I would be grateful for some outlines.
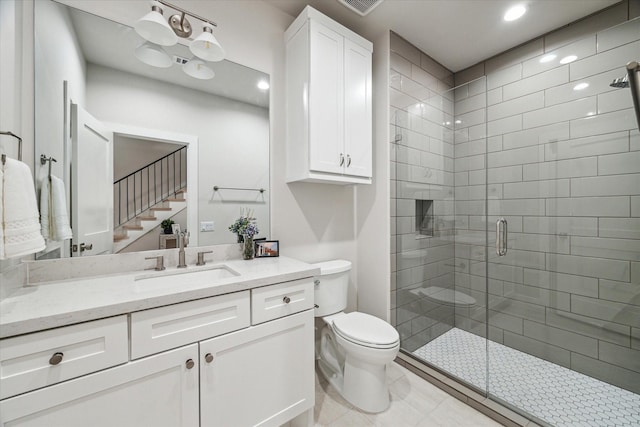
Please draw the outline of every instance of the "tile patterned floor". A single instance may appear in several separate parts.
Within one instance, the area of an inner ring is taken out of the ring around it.
[[[485,427],[496,427],[500,424],[429,383],[396,363],[391,363],[388,369],[388,376],[390,387],[391,403],[388,410],[379,414],[371,414],[363,412],[354,407],[342,398],[339,394],[322,376],[317,370],[316,374],[316,403],[314,409],[315,426],[340,427],[380,426],[399,427],[411,426],[424,427]]]
[[[640,426],[640,396],[633,393],[511,348],[489,341],[489,393],[555,426],[561,427],[604,426]],[[414,352],[419,357],[463,380],[481,389],[486,389],[487,371],[485,367],[487,342],[479,336],[454,328]]]

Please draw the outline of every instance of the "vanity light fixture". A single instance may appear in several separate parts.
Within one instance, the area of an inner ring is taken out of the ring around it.
[[[213,34],[213,27],[211,24],[204,22],[202,34],[190,43],[190,49],[192,53],[202,59],[214,62],[221,61],[225,56],[225,52]]]
[[[150,4],[152,10],[135,23],[134,28],[137,33],[146,40],[161,46],[171,46],[176,44],[180,38],[187,39],[192,35],[192,26],[187,17],[200,21],[204,31],[194,40],[190,44],[190,51],[204,61],[221,61],[225,55],[224,50],[213,35],[213,29],[217,24],[169,3],[163,0],[151,0]],[[163,7],[170,9],[178,13],[173,14],[165,21]]]
[[[172,58],[159,46],[147,41],[134,50],[135,55],[139,60],[148,65],[160,68],[169,68],[172,64]]]
[[[183,71],[188,75],[197,79],[204,80],[212,79],[215,75],[214,71],[209,67],[205,63],[205,62],[199,59],[193,58],[183,65]]]
[[[503,17],[504,21],[510,22],[516,20],[520,18],[525,14],[527,10],[525,6],[521,4],[514,6],[507,10]]]

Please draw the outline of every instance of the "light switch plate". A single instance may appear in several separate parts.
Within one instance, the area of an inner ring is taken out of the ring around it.
[[[201,221],[200,224],[200,231],[203,232],[213,232],[215,229],[214,225],[214,221]]]

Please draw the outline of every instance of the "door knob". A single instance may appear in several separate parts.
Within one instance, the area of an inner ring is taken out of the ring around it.
[[[80,246],[80,252],[83,252],[88,250],[92,250],[93,245],[92,243],[90,244],[81,243]]]

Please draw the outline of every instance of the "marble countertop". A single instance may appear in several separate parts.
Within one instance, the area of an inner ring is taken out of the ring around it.
[[[148,271],[140,271],[55,281],[22,286],[0,301],[0,338],[8,337],[132,312],[274,284],[318,275],[320,270],[307,263],[284,257],[274,258],[260,258],[249,261],[233,260],[208,264],[202,267],[190,266],[185,270],[172,271],[176,268],[168,268],[161,274],[170,275],[177,280],[163,280],[155,287],[152,280],[139,280],[150,275]],[[224,265],[240,275],[215,280],[215,284],[204,284],[200,280],[188,280],[189,272],[211,269],[218,265]],[[184,271],[186,280],[180,280],[180,274]]]

